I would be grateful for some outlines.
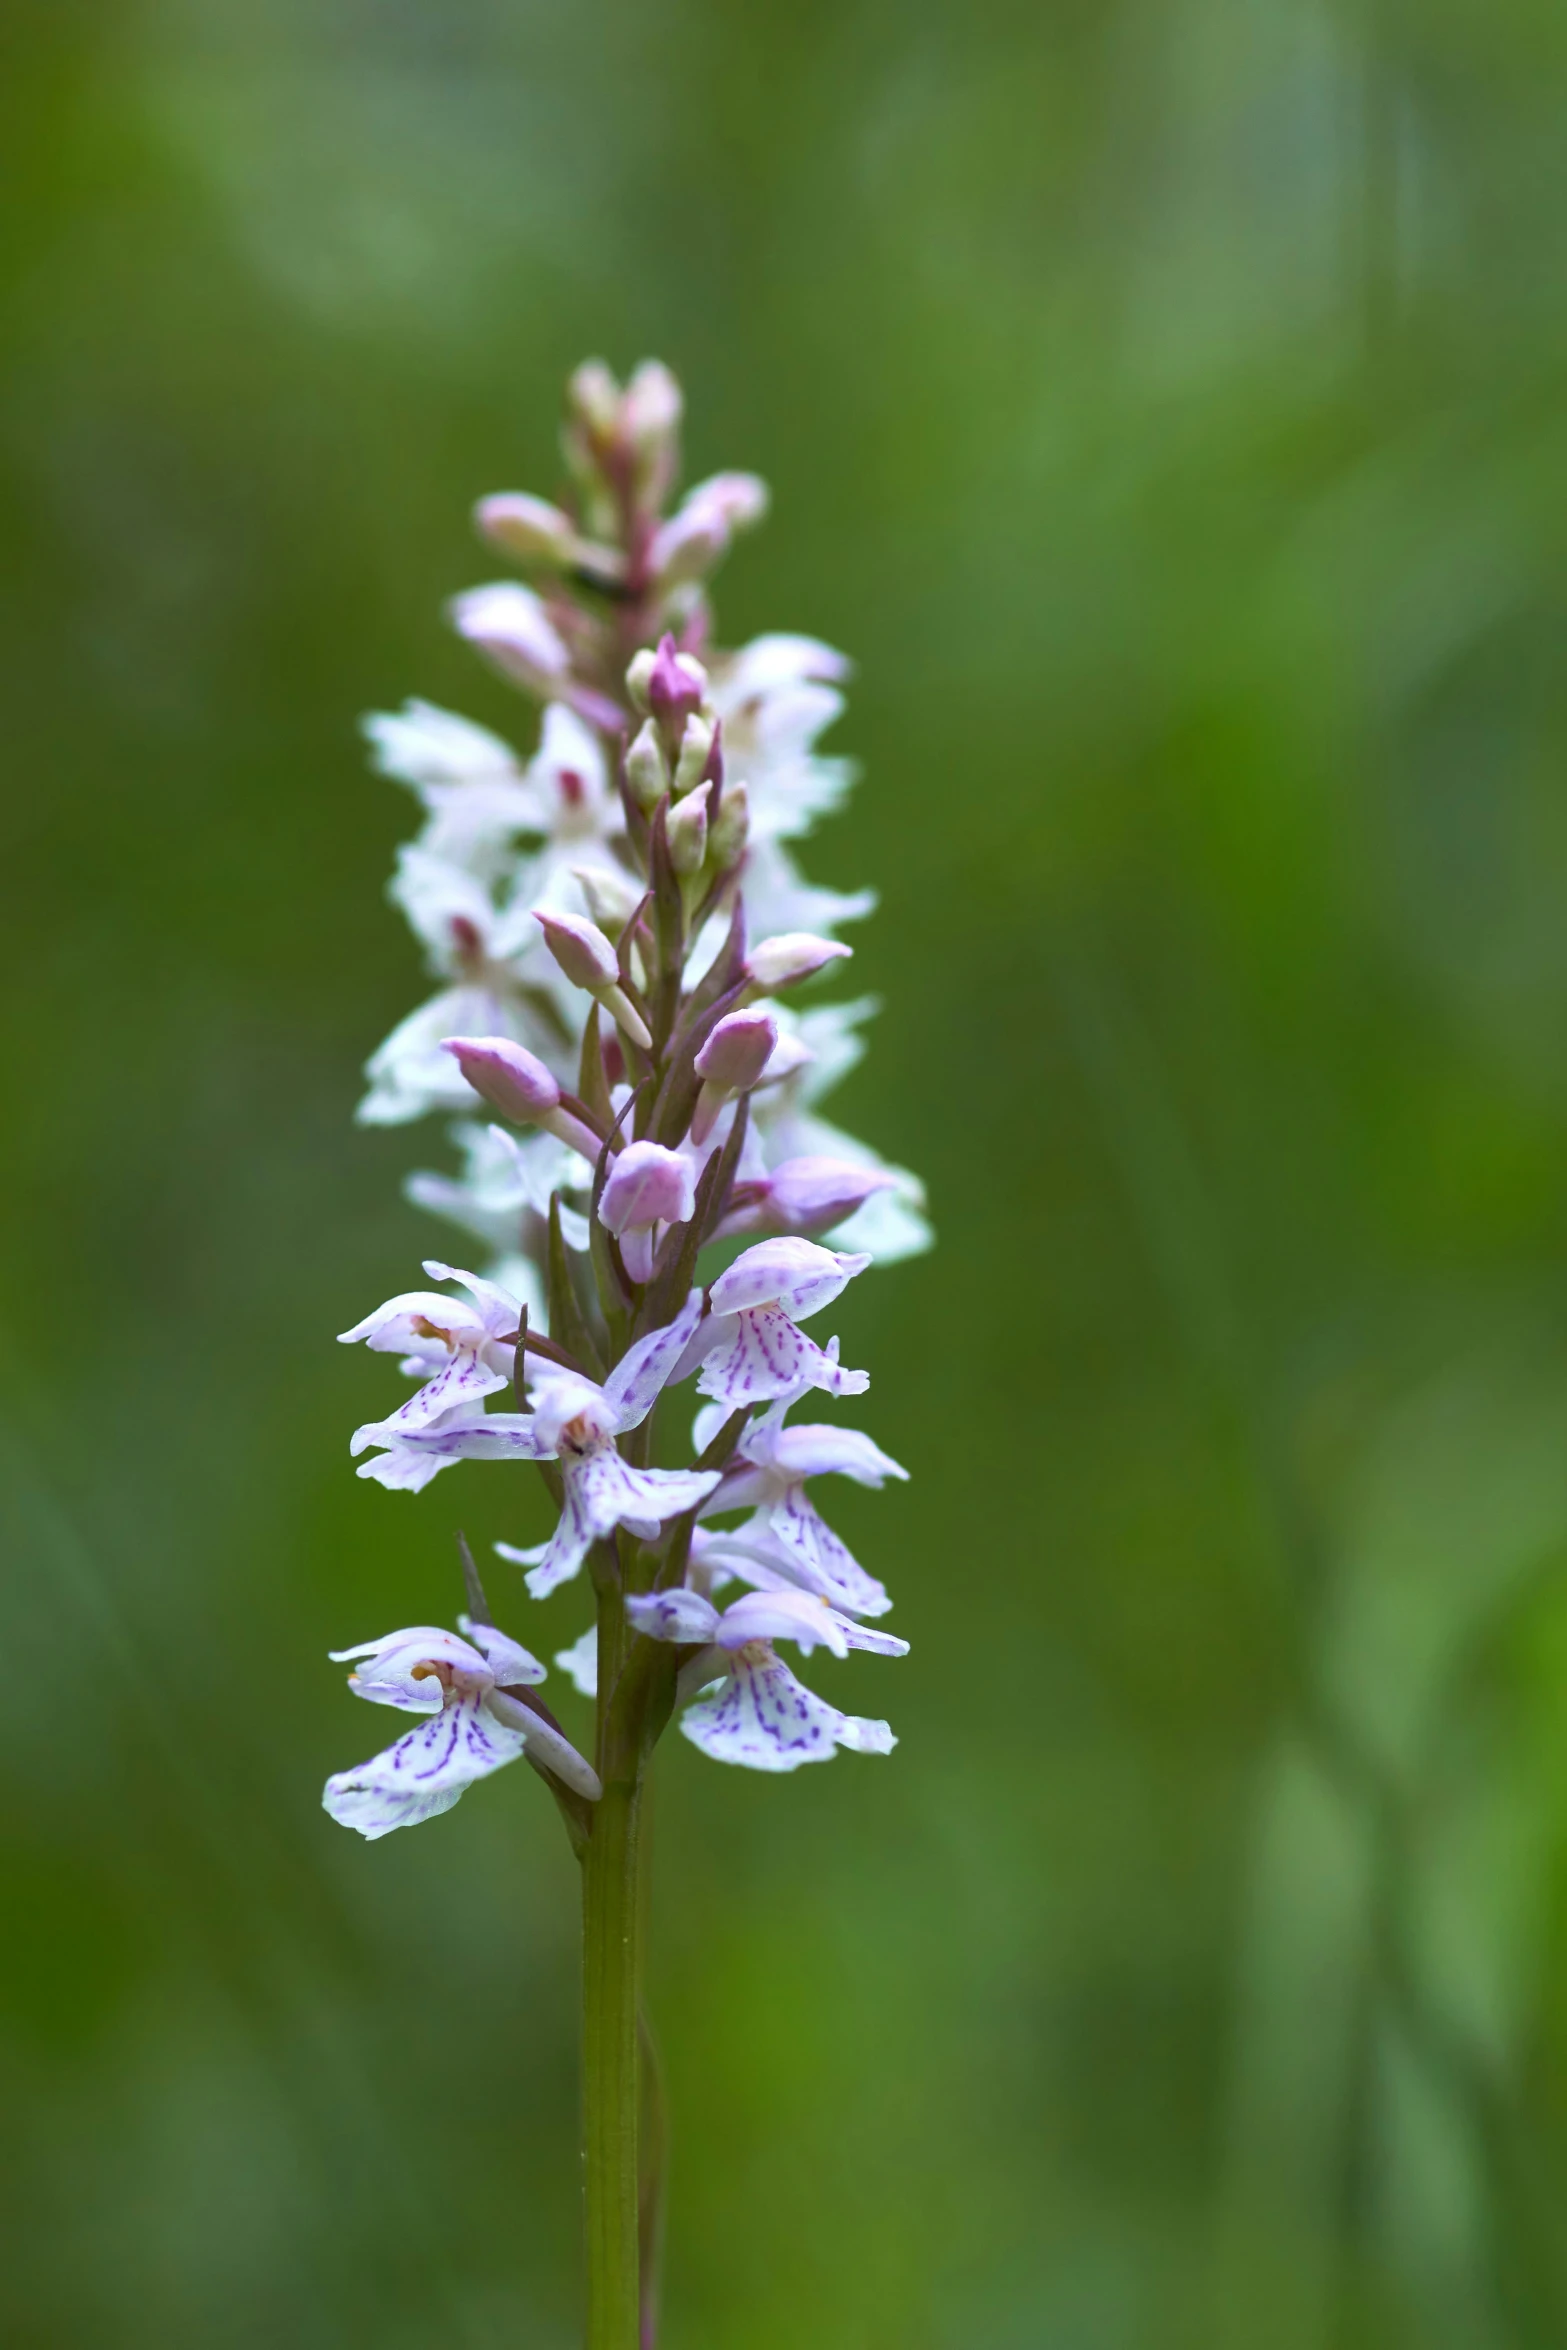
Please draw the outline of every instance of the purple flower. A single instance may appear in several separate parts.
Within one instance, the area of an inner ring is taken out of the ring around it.
[[[885,1755],[897,1743],[887,1722],[844,1714],[803,1685],[777,1656],[773,1643],[780,1638],[795,1641],[806,1655],[821,1645],[840,1658],[855,1648],[890,1656],[906,1655],[908,1644],[892,1635],[866,1630],[804,1591],[750,1592],[722,1613],[696,1591],[680,1589],[627,1600],[627,1613],[636,1628],[651,1637],[699,1648],[680,1674],[681,1695],[701,1693],[682,1718],[683,1734],[715,1759],[770,1772],[789,1772],[806,1763],[829,1760],[838,1747]]]
[[[426,1718],[371,1761],[328,1779],[322,1800],[330,1816],[371,1840],[451,1809],[468,1786],[528,1751],[580,1793],[595,1801],[602,1791],[595,1772],[558,1731],[505,1691],[543,1681],[546,1671],[526,1650],[493,1627],[462,1619],[466,1639],[436,1627],[413,1627],[332,1654],[335,1661],[363,1660],[348,1681],[356,1696]]]

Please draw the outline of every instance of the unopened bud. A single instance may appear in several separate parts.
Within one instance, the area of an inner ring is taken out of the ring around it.
[[[598,1211],[603,1224],[618,1236],[634,1228],[689,1220],[694,1208],[694,1177],[691,1163],[678,1153],[648,1140],[629,1143],[619,1156],[605,1184]]]
[[[591,921],[579,916],[554,914],[535,909],[534,917],[543,931],[553,957],[571,983],[591,993],[618,982],[619,970],[615,950],[609,938]]]
[[[764,1010],[732,1012],[716,1023],[694,1060],[698,1075],[729,1092],[746,1091],[756,1084],[768,1065],[779,1039],[775,1016]]]
[[[697,714],[687,721],[681,741],[672,784],[674,796],[678,799],[690,792],[702,781],[711,755],[714,737],[714,724]]]
[[[649,815],[670,787],[670,771],[657,726],[650,717],[641,727],[628,748],[625,761],[627,785],[636,804]]]
[[[581,888],[591,916],[601,929],[612,936],[617,935],[640,903],[642,894],[629,878],[610,868],[602,866],[578,866],[572,868],[573,875]]]
[[[747,968],[754,989],[759,993],[768,994],[809,977],[831,961],[850,957],[853,951],[848,945],[806,933],[785,933],[759,943],[749,954]]]
[[[828,1231],[851,1215],[875,1192],[892,1187],[896,1179],[885,1170],[864,1167],[826,1156],[809,1155],[783,1161],[770,1176],[764,1216],[771,1229],[810,1236]]]
[[[535,911],[534,919],[539,922],[555,960],[570,981],[593,996],[628,1037],[645,1051],[651,1050],[651,1033],[620,985],[619,965],[613,944],[595,924],[581,917]]]
[[[668,817],[667,834],[671,862],[676,873],[685,878],[700,872],[705,860],[707,847],[707,808],[712,786],[704,784],[673,804]]]
[[[657,656],[653,649],[644,647],[635,654],[626,672],[627,691],[634,706],[645,715],[650,709],[649,684]]]
[[[776,1020],[767,1011],[738,1011],[717,1022],[695,1058],[694,1067],[703,1080],[692,1122],[692,1140],[698,1144],[704,1142],[725,1102],[738,1093],[749,1091],[758,1082],[779,1041]]]
[[[457,631],[484,652],[504,675],[545,699],[560,693],[568,681],[571,660],[538,595],[518,583],[506,582],[478,587],[456,597],[448,609]]]
[[[734,531],[755,524],[767,510],[767,486],[755,475],[726,472],[693,487],[676,514],[656,532],[651,552],[651,563],[666,594],[675,584],[704,578],[727,553]]]
[[[542,562],[564,567],[573,560],[577,538],[571,520],[562,510],[547,501],[526,493],[499,493],[480,500],[474,512],[479,530],[503,551],[522,562]]]
[[[644,500],[656,510],[669,490],[678,468],[678,436],[684,401],[678,382],[669,369],[658,361],[644,361],[634,370],[620,404],[620,423],[636,459],[638,485]]]
[[[647,674],[646,689],[649,709],[671,743],[678,737],[687,720],[696,714],[706,697],[708,682],[706,670],[693,657],[679,652],[672,634],[664,634]]]
[[[441,1047],[455,1058],[466,1080],[487,1103],[512,1124],[538,1124],[595,1163],[601,1148],[599,1137],[561,1104],[561,1086],[542,1060],[511,1039],[500,1037],[464,1038],[443,1038]]]
[[[711,861],[718,871],[727,872],[739,864],[748,844],[750,816],[747,786],[742,780],[725,788],[718,812],[709,829],[708,852]]]
[[[595,359],[584,362],[572,374],[567,387],[568,407],[574,420],[579,422],[595,441],[605,442],[614,434],[620,415],[622,393],[618,381],[606,362]]]

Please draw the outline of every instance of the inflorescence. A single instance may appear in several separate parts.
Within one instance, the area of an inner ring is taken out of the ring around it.
[[[582,1693],[635,1692],[634,1737],[647,1747],[678,1705],[685,1735],[714,1758],[772,1771],[895,1743],[887,1723],[842,1713],[795,1678],[776,1646],[902,1655],[907,1643],[869,1625],[891,1602],[815,1509],[809,1482],[834,1471],[872,1488],[906,1473],[860,1431],[788,1418],[808,1394],[859,1395],[869,1380],[801,1328],[865,1269],[929,1245],[918,1181],[821,1118],[820,1102],[857,1059],[871,998],[797,1007],[796,992],[852,953],[835,933],[874,903],[809,884],[790,846],[843,800],[853,773],[815,746],[842,706],[843,656],[809,637],[770,633],[731,653],[712,644],[707,578],[768,501],[756,476],[719,473],[666,512],[678,473],[681,391],[664,366],[644,363],[625,386],[593,362],[572,378],[563,443],[572,486],[565,504],[509,493],[479,503],[479,530],[528,577],[470,589],[450,606],[455,629],[544,711],[530,759],[484,728],[419,700],[366,722],[376,764],[420,799],[424,828],[400,853],[391,892],[423,945],[437,989],[372,1055],[360,1120],[386,1126],[449,1112],[462,1173],[411,1176],[409,1197],[483,1243],[481,1272],[426,1262],[431,1288],[394,1297],[342,1336],[396,1356],[419,1385],[397,1410],[354,1433],[360,1476],[413,1492],[462,1459],[534,1462],[559,1512],[554,1533],[535,1550],[495,1545],[540,1599],[588,1569],[598,1620],[554,1661]],[[417,1626],[346,1651],[356,1694],[421,1718],[392,1747],[326,1785],[331,1816],[373,1838],[450,1808],[469,1784],[522,1755],[547,1779],[580,1843],[606,1772],[606,1702],[590,1763],[535,1694],[545,1668],[494,1624],[467,1552],[462,1633]],[[695,1374],[698,1397],[690,1467],[652,1465],[653,1420],[663,1392]]]

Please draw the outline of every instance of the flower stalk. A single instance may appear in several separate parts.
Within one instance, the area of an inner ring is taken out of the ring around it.
[[[865,1269],[928,1245],[917,1181],[820,1117],[819,1102],[857,1056],[869,1004],[796,999],[851,954],[835,932],[873,903],[805,881],[789,845],[848,789],[849,771],[815,746],[841,705],[842,657],[810,638],[774,634],[731,654],[715,646],[707,578],[767,498],[752,475],[718,474],[667,510],[679,469],[680,392],[667,370],[648,362],[623,386],[593,362],[572,378],[564,443],[571,486],[559,502],[506,492],[480,503],[479,527],[526,575],[459,595],[452,622],[506,680],[544,705],[539,743],[526,761],[498,736],[420,701],[367,723],[378,764],[419,796],[425,829],[401,854],[391,891],[423,944],[437,992],[372,1055],[362,1121],[384,1126],[447,1111],[464,1171],[414,1175],[409,1195],[483,1244],[482,1272],[428,1261],[430,1289],[401,1292],[342,1335],[397,1357],[414,1393],[351,1439],[361,1477],[413,1494],[462,1461],[529,1463],[555,1519],[542,1543],[494,1545],[533,1603],[587,1584],[595,1618],[553,1661],[593,1710],[592,1733],[576,1739],[536,1692],[547,1668],[496,1624],[467,1546],[458,1630],[420,1625],[347,1650],[354,1693],[416,1717],[391,1748],[327,1782],[327,1811],[371,1840],[449,1809],[469,1786],[521,1756],[550,1787],[582,1867],[582,2095],[588,2350],[654,2350],[663,2195],[663,2113],[645,2001],[651,1759],[671,1720],[712,1759],[775,1773],[896,1743],[887,1723],[843,1713],[796,1677],[777,1649],[900,1656],[907,1643],[870,1625],[891,1603],[816,1510],[807,1482],[836,1473],[876,1488],[904,1472],[859,1430],[788,1421],[805,1400],[858,1397],[869,1378],[803,1329]],[[685,1466],[661,1464],[660,1399],[693,1377],[698,1404]]]

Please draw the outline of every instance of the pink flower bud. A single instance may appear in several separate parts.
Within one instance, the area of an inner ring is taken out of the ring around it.
[[[645,689],[650,712],[667,733],[677,735],[688,718],[700,709],[707,690],[707,676],[701,665],[691,657],[678,652],[673,635],[666,633],[646,674]]]
[[[632,797],[644,813],[650,813],[669,788],[670,770],[655,722],[650,717],[639,730],[629,747],[626,756],[626,781]]]
[[[559,1108],[562,1088],[545,1064],[523,1046],[503,1037],[473,1038],[453,1037],[442,1040],[442,1049],[453,1055],[469,1084],[508,1121],[521,1124],[536,1123]]]
[[[455,628],[470,642],[476,645],[507,677],[543,698],[559,694],[567,683],[570,664],[567,650],[546,614],[541,598],[518,583],[500,583],[472,589],[454,599],[449,609]]]
[[[474,517],[481,532],[506,553],[524,562],[540,561],[564,566],[573,560],[576,536],[569,516],[548,501],[526,493],[499,493],[479,500]]]
[[[535,911],[534,917],[543,931],[553,957],[571,984],[592,993],[618,983],[619,969],[615,949],[601,929],[584,917]]]
[[[833,960],[850,957],[853,951],[848,945],[805,933],[785,933],[759,943],[750,953],[747,967],[753,984],[760,992],[769,993],[809,977]]]
[[[792,1158],[781,1163],[771,1174],[763,1216],[770,1227],[807,1236],[827,1231],[856,1211],[873,1193],[892,1186],[896,1180],[890,1173],[826,1156],[809,1155]]]
[[[777,1024],[769,1012],[737,1011],[717,1022],[695,1058],[695,1069],[703,1079],[691,1123],[691,1138],[698,1146],[706,1140],[725,1102],[737,1093],[747,1091],[757,1083],[777,1043]]]
[[[690,1163],[677,1153],[650,1141],[638,1141],[625,1146],[606,1181],[599,1208],[600,1220],[616,1235],[662,1223],[688,1221],[694,1209],[694,1179]]]
[[[733,1012],[716,1023],[694,1060],[698,1075],[729,1093],[748,1090],[757,1083],[778,1042],[777,1022],[770,1012],[756,1010]]]

